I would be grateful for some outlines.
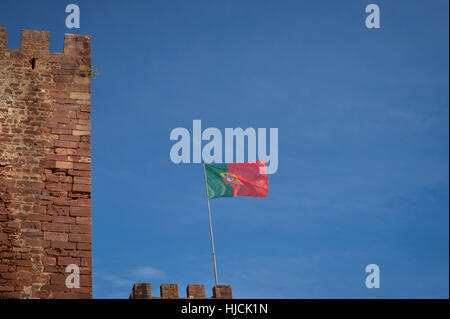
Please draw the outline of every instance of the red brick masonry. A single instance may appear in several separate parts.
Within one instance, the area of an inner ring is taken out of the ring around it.
[[[49,53],[49,31],[22,30],[21,46],[19,50],[7,49],[6,28],[0,28],[0,252],[0,298],[92,298],[91,205],[91,156],[90,129],[91,78],[82,73],[91,66],[91,40],[89,36],[66,34],[64,40],[64,53]],[[68,264],[77,264],[80,268],[81,288],[67,289],[65,283],[66,277],[65,268]]]
[[[189,284],[186,289],[187,297],[179,297],[178,292],[178,284],[161,284],[160,289],[160,297],[152,297],[151,288],[151,283],[135,283],[132,291],[128,299],[205,299],[205,289],[204,285],[200,284]],[[232,290],[230,285],[217,285],[213,287],[213,296],[210,298],[219,299],[232,299]]]

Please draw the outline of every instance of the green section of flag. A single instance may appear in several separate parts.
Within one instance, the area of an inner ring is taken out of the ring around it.
[[[226,164],[214,165],[210,165],[206,164],[205,166],[207,182],[208,194],[208,199],[211,199],[219,197],[233,197],[233,192],[232,188],[230,184],[225,182],[220,173],[226,173],[228,169]]]

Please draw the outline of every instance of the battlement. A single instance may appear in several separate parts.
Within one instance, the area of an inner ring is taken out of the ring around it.
[[[7,29],[0,26],[0,54],[10,51],[11,52],[19,52],[24,55],[42,56],[45,55],[49,56],[54,55],[61,55],[61,53],[57,53],[49,52],[50,32],[46,31],[30,30],[22,30],[21,35],[21,45],[19,50],[7,49]],[[64,39],[64,56],[71,57],[77,60],[79,64],[86,64],[86,62],[90,61],[91,51],[91,36],[72,34],[65,34]]]
[[[47,31],[25,30],[22,30],[21,39],[21,46],[20,50],[24,52],[48,52],[49,50],[50,33]]]
[[[186,288],[186,297],[180,297],[178,291],[178,284],[161,284],[160,289],[160,297],[152,297],[151,288],[151,283],[135,283],[131,293],[128,299],[206,299],[205,294],[205,288],[203,284],[188,284]],[[215,285],[212,290],[213,294],[211,298],[216,299],[232,299],[232,290],[230,285]]]

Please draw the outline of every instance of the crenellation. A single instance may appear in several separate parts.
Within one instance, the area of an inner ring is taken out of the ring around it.
[[[178,293],[178,284],[168,284],[164,283],[160,285],[160,297],[152,296],[150,283],[135,283],[129,296],[129,299],[206,299],[205,292],[205,286],[202,284],[188,284],[186,288],[186,297],[180,297]],[[232,293],[230,285],[217,285],[213,287],[213,296],[210,298],[217,299],[232,299]]]
[[[73,57],[78,65],[80,66],[79,71],[83,68],[90,67],[91,51],[91,38],[90,36],[70,34],[65,34],[64,41],[64,54],[67,56]]]
[[[213,298],[218,299],[231,299],[232,297],[232,290],[230,285],[215,285],[213,288]]]
[[[205,288],[203,284],[189,284],[186,289],[186,294],[188,298],[195,299],[204,299],[205,297]]]
[[[40,54],[44,53],[45,54],[49,52],[49,48],[50,32],[46,31],[26,30],[22,30],[21,37],[21,45],[20,49],[22,53],[34,55],[32,54]]]
[[[160,294],[161,298],[173,299],[177,299],[178,297],[178,285],[176,284],[161,284],[160,289]]]

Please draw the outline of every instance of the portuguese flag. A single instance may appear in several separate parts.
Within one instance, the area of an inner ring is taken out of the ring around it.
[[[245,196],[258,197],[266,197],[268,194],[268,176],[266,172],[266,161],[256,161],[256,162],[222,164],[205,164],[205,171],[207,183],[208,199],[223,197]]]

